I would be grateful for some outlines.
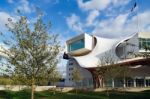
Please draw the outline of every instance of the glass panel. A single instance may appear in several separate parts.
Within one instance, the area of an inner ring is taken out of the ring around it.
[[[136,83],[137,87],[144,87],[144,79],[136,79]]]
[[[85,79],[87,78],[83,79],[83,86],[87,86],[87,79]]]
[[[112,87],[112,80],[111,79],[107,79],[105,82],[105,86],[110,87]]]
[[[139,47],[140,49],[144,49],[146,45],[147,46],[150,46],[150,39],[147,39],[139,38]]]
[[[83,48],[84,48],[84,39],[81,39],[77,41],[70,44],[69,45],[69,52],[72,51],[77,50]]]
[[[121,44],[121,45],[118,46],[116,50],[116,53],[118,57],[122,58],[122,55],[123,57],[125,47]]]
[[[89,78],[89,86],[92,87],[93,87],[93,79],[91,78]]]
[[[127,78],[126,81],[126,86],[129,87],[133,87],[134,86],[133,81],[133,79],[131,78]]]
[[[142,49],[142,44],[143,43],[139,42],[139,49]]]
[[[115,87],[123,87],[123,78],[117,78],[113,81],[116,81],[114,83]]]
[[[150,86],[150,79],[146,79],[146,86]]]
[[[147,40],[147,45],[150,46],[150,39]]]

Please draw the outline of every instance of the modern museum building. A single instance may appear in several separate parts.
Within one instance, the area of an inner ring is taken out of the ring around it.
[[[78,82],[78,86],[90,88],[105,87],[105,86],[114,87],[150,87],[150,60],[149,55],[150,57],[150,53],[149,49],[145,49],[145,46],[149,48],[150,48],[150,33],[137,33],[130,35],[126,37],[110,38],[91,35],[85,33],[74,37],[66,41],[66,51],[63,56],[63,58],[67,60],[66,75],[65,86],[74,86],[75,84],[74,80],[73,79],[73,72],[74,68],[78,69],[82,78],[83,79]],[[111,66],[111,62],[107,64],[103,64],[102,59],[104,59],[104,57],[108,60],[114,61],[112,64],[116,66],[127,67],[130,71],[126,77],[117,77],[106,82],[104,77],[103,81],[103,85],[101,82],[101,79],[95,74],[96,70],[102,66]],[[148,55],[145,57],[141,55],[145,55],[143,54]]]

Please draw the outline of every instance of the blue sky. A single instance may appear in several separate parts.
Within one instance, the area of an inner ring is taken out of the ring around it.
[[[66,40],[74,36],[85,32],[89,34],[92,34],[105,37],[119,37],[126,36],[139,31],[142,32],[149,32],[150,34],[150,0],[0,0],[0,31],[6,33],[8,32],[6,28],[5,29],[5,25],[7,22],[7,18],[12,18],[13,20],[17,20],[18,18],[18,14],[16,14],[16,10],[19,9],[23,15],[27,16],[30,23],[34,23],[37,17],[36,11],[39,9],[44,13],[44,17],[43,18],[45,22],[50,21],[51,21],[52,25],[51,30],[54,33],[58,33],[60,36],[60,40],[62,45],[64,44]],[[137,5],[133,12],[131,12],[131,9],[136,1]],[[136,14],[138,11],[138,19],[139,27],[137,30],[137,18]],[[65,65],[64,61],[61,64]]]

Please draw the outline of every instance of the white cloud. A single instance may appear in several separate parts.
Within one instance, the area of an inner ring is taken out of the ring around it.
[[[8,18],[12,19],[12,21],[16,21],[16,19],[7,13],[5,12],[0,12],[0,28],[1,26],[0,31],[3,32],[7,31],[7,29],[5,25],[6,24],[8,23]]]
[[[84,10],[93,10],[94,9],[99,10],[103,10],[110,4],[110,0],[92,0],[84,2],[82,1],[84,0],[78,0],[78,4],[81,9]]]
[[[139,27],[140,31],[145,32],[150,32],[150,11],[146,11],[146,12],[139,14],[138,18],[139,20],[138,19],[139,23]]]
[[[125,34],[122,32],[125,30],[124,25],[125,27],[125,23],[127,20],[128,14],[122,14],[114,18],[112,18],[106,19],[99,22],[98,27],[97,25],[93,31],[93,34],[100,36],[107,37],[115,37],[118,36],[116,37],[120,36],[119,37]]]
[[[131,0],[112,0],[112,4],[116,7],[128,4]]]
[[[73,30],[80,31],[84,29],[84,30],[88,30],[88,28],[92,26],[94,28],[91,32],[96,35],[106,37],[118,37],[127,36],[132,34],[136,32],[150,32],[150,19],[149,21],[150,15],[150,11],[147,11],[139,13],[138,18],[138,22],[137,20],[137,16],[133,16],[129,9],[126,9],[125,5],[130,4],[128,3],[132,0],[87,0],[89,1],[78,0],[78,5],[80,9],[85,11],[88,15],[86,18],[81,21],[81,20],[78,16],[74,15],[70,16],[72,17],[67,18],[67,22],[70,29],[71,28]],[[104,20],[104,18],[100,19],[97,18],[100,16],[106,16]],[[104,15],[100,14],[103,10],[103,14]],[[139,23],[139,28],[137,24],[137,23]],[[118,9],[117,11],[113,9]],[[107,15],[108,14],[110,15]]]
[[[68,24],[69,28],[75,31],[80,33],[83,32],[83,26],[80,21],[80,19],[77,15],[73,14],[71,16],[66,18],[67,26]]]
[[[95,21],[94,23],[95,20],[99,15],[100,14],[98,10],[92,10],[89,14],[86,20],[87,22],[88,23],[85,25],[90,26],[94,25]]]
[[[94,26],[94,30],[93,28],[92,32],[93,33],[96,35],[107,37],[120,37],[129,35],[133,33],[138,32],[138,30],[141,32],[150,32],[150,19],[149,21],[150,15],[150,11],[146,11],[142,13],[139,14],[139,18],[138,22],[137,21],[137,16],[132,16],[130,12],[126,9],[125,5],[130,4],[128,3],[132,0],[90,0],[86,1],[82,0],[78,0],[78,5],[80,9],[88,13],[88,15],[85,21],[87,22],[81,24],[87,24],[85,25],[84,25],[84,29],[89,28],[87,27],[91,26],[89,27]],[[103,16],[106,16],[104,20],[103,17],[100,21],[97,17],[102,16],[102,14],[100,14],[103,10]],[[137,22],[139,25],[139,29],[138,28]],[[118,9],[119,10],[114,10],[114,9]]]
[[[116,7],[128,4],[131,0],[91,0],[84,2],[84,0],[78,0],[77,2],[79,7],[83,10],[87,10],[85,11],[90,10],[97,10],[101,11],[107,8],[112,7]]]
[[[28,0],[20,0],[19,2],[19,6],[16,7],[16,10],[19,10],[23,13],[31,13],[33,10],[32,6],[31,8],[29,3]]]
[[[137,16],[134,16],[130,19],[128,19],[128,18],[130,14],[121,14],[117,16],[118,17],[106,19],[102,21],[99,21],[98,27],[97,25],[93,31],[94,34],[99,36],[110,37],[120,37],[129,35],[133,33],[138,32],[137,21]],[[145,11],[147,12],[139,13],[139,26],[140,32],[150,32],[150,21],[149,19],[150,15],[150,11]]]
[[[78,5],[80,9],[88,13],[88,15],[85,21],[86,22],[81,24],[85,24],[84,27],[84,29],[95,26],[98,28],[96,25],[99,23],[98,17],[102,14],[100,14],[103,10],[103,13],[104,11],[103,16],[112,17],[110,16],[116,17],[118,15],[118,11],[120,14],[120,10],[121,12],[123,8],[124,10],[124,5],[128,4],[131,0],[90,0],[86,1],[82,0],[77,0]],[[116,8],[117,6],[119,9],[117,11],[112,8]],[[117,23],[113,23],[114,21],[112,23],[112,24],[116,24],[116,25],[118,24],[119,26],[119,23],[116,22]],[[120,20],[122,19],[119,17],[118,17],[121,22],[124,20]],[[110,31],[108,30],[110,29],[106,30],[104,31]],[[95,29],[96,32],[97,29]],[[120,23],[120,25],[121,24],[123,23]],[[100,25],[102,25],[101,23]]]

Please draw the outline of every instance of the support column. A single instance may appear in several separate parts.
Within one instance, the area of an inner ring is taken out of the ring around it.
[[[112,88],[114,88],[114,79],[112,77]]]
[[[133,82],[134,87],[136,87],[136,77],[135,79],[134,77]]]
[[[124,77],[123,80],[123,87],[126,88],[126,81]]]
[[[148,87],[146,85],[146,77],[144,77],[144,87]]]
[[[102,78],[102,88],[106,87],[105,86],[104,78]]]

